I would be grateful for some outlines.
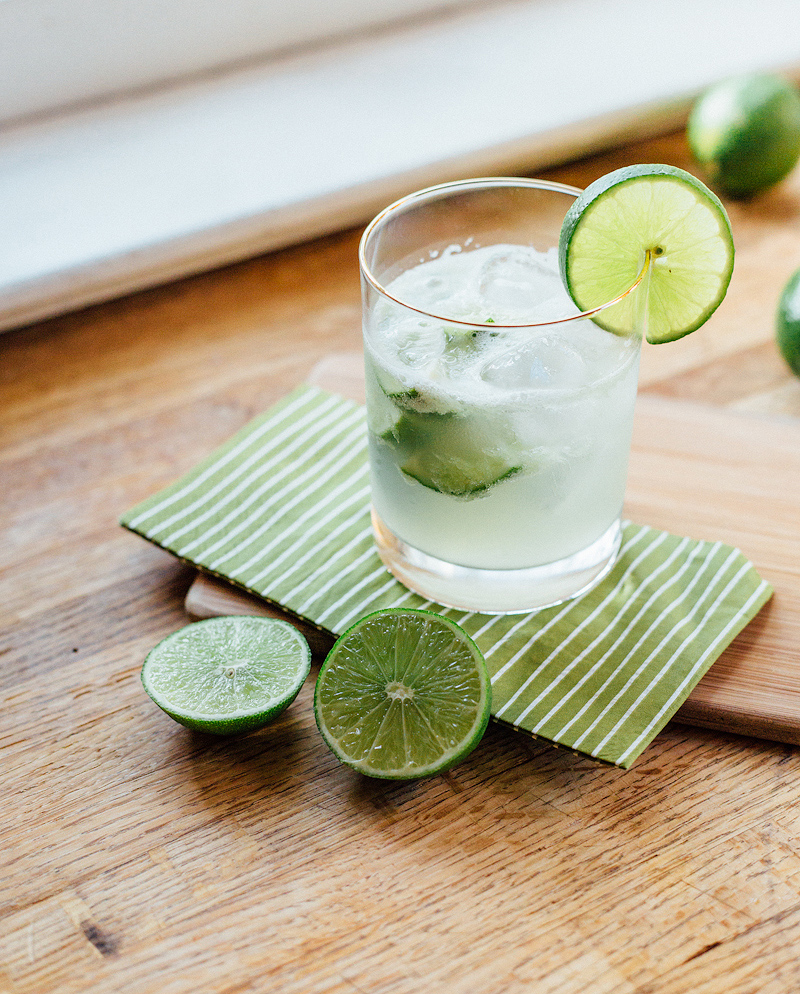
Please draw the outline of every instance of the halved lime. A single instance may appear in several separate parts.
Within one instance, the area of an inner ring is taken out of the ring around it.
[[[559,257],[562,278],[574,302],[585,312],[615,299],[633,285],[649,257],[650,264],[642,284],[623,301],[597,314],[593,320],[604,329],[623,335],[637,331],[637,323],[643,319],[648,342],[661,343],[677,339],[699,328],[720,304],[728,288],[733,269],[734,245],[728,216],[721,202],[706,186],[689,173],[670,165],[650,164],[623,167],[595,181],[576,199],[565,217],[560,236]]]
[[[289,622],[258,616],[213,617],[190,624],[166,637],[152,649],[145,659],[141,675],[144,688],[157,705],[175,720],[189,728],[222,735],[251,731],[269,723],[290,705],[297,695],[310,671],[311,653],[305,638]]]
[[[791,276],[784,287],[780,296],[777,310],[775,328],[776,339],[780,352],[794,374],[800,377],[800,268]]]
[[[687,125],[687,139],[693,156],[714,186],[731,196],[746,197],[772,186],[792,171],[800,156],[800,90],[791,82],[778,75],[758,73],[746,75],[722,81],[706,89],[693,105]]]
[[[483,655],[469,636],[455,622],[431,612],[407,609],[384,609],[363,617],[339,638],[324,662],[317,680],[314,701],[316,721],[326,743],[341,762],[368,776],[390,779],[411,779],[441,773],[466,757],[482,738],[490,717],[491,687]]]

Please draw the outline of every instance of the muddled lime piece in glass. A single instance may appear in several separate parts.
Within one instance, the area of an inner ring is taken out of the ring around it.
[[[484,494],[494,485],[520,472],[521,464],[515,463],[503,441],[484,431],[470,419],[453,414],[416,414],[406,411],[395,427],[393,439],[402,457],[400,467],[403,473],[429,489],[452,496],[471,498]]]

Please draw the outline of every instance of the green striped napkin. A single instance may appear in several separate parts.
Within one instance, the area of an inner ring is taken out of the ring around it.
[[[389,606],[432,607],[461,624],[482,649],[492,676],[495,719],[601,761],[627,768],[672,716],[716,658],[771,596],[771,589],[739,551],[721,543],[697,541],[626,522],[620,556],[612,572],[593,591],[566,604],[522,616],[481,615],[440,607],[407,590],[385,570],[373,545],[370,521],[365,413],[359,404],[305,385],[251,423],[178,482],[124,514],[121,524],[200,568],[226,578],[336,635],[369,611]]]

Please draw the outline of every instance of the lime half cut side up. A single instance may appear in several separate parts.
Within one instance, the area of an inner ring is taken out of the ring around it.
[[[566,288],[581,311],[590,311],[624,295],[647,267],[640,285],[617,303],[592,316],[594,321],[606,330],[625,335],[643,329],[650,343],[663,343],[680,338],[702,326],[724,298],[733,272],[734,246],[729,220],[722,203],[705,185],[689,173],[675,167],[657,164],[625,166],[595,181],[576,199],[565,217],[560,236],[559,257],[561,272]]]
[[[401,780],[429,776],[448,769],[466,757],[481,740],[490,718],[491,688],[486,665],[478,647],[456,623],[430,612],[410,609],[384,609],[363,617],[337,640],[321,668],[316,685],[314,705],[317,724],[325,742],[341,762],[371,777]]]
[[[214,617],[190,624],[166,637],[147,654],[141,674],[144,689],[158,706],[178,722],[192,729],[223,735],[242,733],[262,727],[274,719],[293,702],[310,671],[311,653],[305,638],[289,622],[257,616]]]

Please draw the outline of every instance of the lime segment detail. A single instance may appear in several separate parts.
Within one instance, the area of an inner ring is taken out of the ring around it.
[[[326,743],[341,762],[368,776],[389,779],[413,779],[443,772],[467,756],[482,738],[490,717],[491,687],[485,663],[478,647],[456,623],[430,612],[407,609],[387,609],[368,614],[348,630],[336,642],[319,672],[314,699],[316,722]]]
[[[633,165],[616,170],[592,183],[576,200],[565,217],[560,237],[559,256],[562,278],[573,300],[582,311],[589,311],[621,296],[633,285],[649,260],[643,282],[619,303],[597,313],[593,319],[598,325],[618,334],[634,333],[642,322],[648,342],[661,343],[678,339],[700,327],[724,299],[733,270],[734,246],[728,215],[720,201],[707,187],[688,172],[668,165]]]
[[[252,616],[214,617],[190,624],[166,637],[147,654],[141,674],[144,689],[160,708],[178,722],[192,729],[223,735],[250,731],[268,724],[293,702],[310,671],[311,653],[305,638],[289,623],[276,619]]]

